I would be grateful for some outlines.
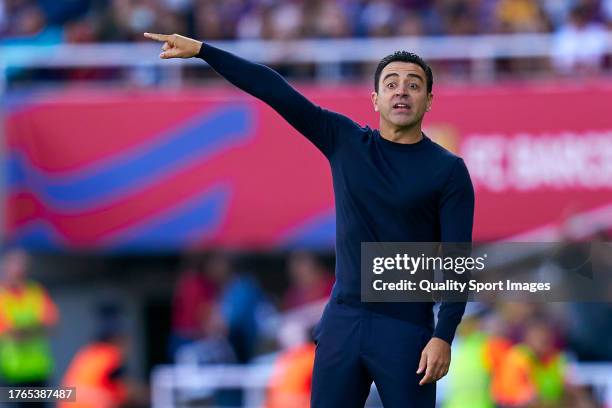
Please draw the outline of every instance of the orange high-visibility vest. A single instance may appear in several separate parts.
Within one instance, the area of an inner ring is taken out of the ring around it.
[[[76,354],[67,371],[62,382],[63,387],[76,387],[76,402],[67,402],[58,404],[58,408],[112,408],[120,406],[126,399],[126,390],[124,384],[110,377],[112,373],[123,365],[123,354],[118,346],[108,343],[99,342],[87,346]]]
[[[275,365],[274,371],[271,379],[266,408],[308,408],[310,405],[310,398],[313,364],[314,366],[315,345],[309,343],[290,350],[281,355]]]
[[[561,353],[557,353],[545,361],[537,360],[532,351],[526,345],[517,345],[512,348],[494,375],[492,389],[495,400],[498,404],[511,406],[523,405],[535,400],[550,402],[557,402],[562,398],[565,370],[565,359]]]
[[[507,354],[512,347],[512,342],[504,337],[493,336],[489,338],[485,347],[484,355],[486,366],[491,374],[498,370]]]
[[[495,401],[499,404],[512,406],[515,405],[524,405],[535,399],[536,395],[536,390],[535,385],[531,379],[531,364],[524,352],[520,349],[513,347],[509,352],[494,374],[492,385],[493,394]]]

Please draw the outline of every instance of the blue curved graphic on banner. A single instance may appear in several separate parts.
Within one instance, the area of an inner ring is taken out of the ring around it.
[[[280,247],[288,249],[293,248],[328,249],[333,248],[335,241],[336,224],[335,213],[333,209],[329,211],[312,218],[308,220],[288,233],[282,241]]]
[[[149,218],[143,225],[133,227],[117,236],[113,236],[108,245],[104,243],[101,244],[111,249],[134,250],[159,250],[177,248],[184,248],[197,238],[212,234],[216,228],[223,220],[230,196],[230,190],[228,186],[220,186],[192,198],[158,217]]]
[[[65,248],[66,246],[65,240],[56,232],[55,228],[45,221],[39,220],[34,220],[21,227],[9,240],[9,244],[15,244],[29,249],[30,250],[45,250]]]
[[[34,168],[24,156],[15,152],[10,154],[8,160],[8,189],[26,189],[37,195],[42,201],[59,212],[89,209],[120,198],[127,193],[155,183],[160,178],[187,166],[194,162],[205,160],[214,154],[246,140],[251,133],[253,118],[248,105],[226,107],[225,109],[192,120],[179,128],[159,137],[153,142],[119,153],[104,162],[60,176],[47,174],[43,171]]]
[[[230,196],[230,187],[223,185],[218,185],[171,208],[167,209],[161,214],[148,218],[145,222],[128,228],[110,236],[102,242],[95,245],[112,250],[135,250],[152,251],[179,249],[191,244],[195,240],[214,233],[218,225],[223,221]],[[11,243],[20,244],[32,249],[58,249],[64,246],[63,239],[52,226],[37,220],[25,226],[11,239]]]

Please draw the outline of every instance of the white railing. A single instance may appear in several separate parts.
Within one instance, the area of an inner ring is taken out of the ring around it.
[[[204,367],[190,366],[185,367],[177,366],[159,366],[154,368],[151,377],[151,407],[156,408],[173,408],[188,404],[189,400],[196,400],[208,395],[212,395],[215,391],[226,389],[241,389],[243,393],[243,407],[261,407],[265,401],[265,394],[273,369],[273,364],[258,364],[256,365],[229,365]]]
[[[197,398],[203,395],[210,395],[219,389],[241,389],[243,393],[243,407],[256,408],[263,406],[266,391],[272,371],[271,363],[240,366],[229,365],[225,366],[193,367],[169,366],[158,366],[153,370],[151,378],[151,402],[153,408],[173,408],[187,404],[190,397]],[[587,385],[592,386],[598,400],[602,401],[606,407],[612,406],[612,363],[580,363],[570,365],[571,381],[577,385]],[[444,387],[440,387],[438,401],[442,401],[444,397]]]
[[[511,34],[506,35],[453,36],[443,37],[413,37],[367,38],[283,41],[267,40],[248,40],[212,42],[210,43],[251,60],[271,64],[315,63],[318,77],[332,78],[339,77],[341,62],[374,63],[384,56],[398,49],[412,50],[429,61],[470,61],[471,77],[478,79],[492,79],[495,74],[495,58],[510,58],[553,57],[555,52],[555,34]],[[87,67],[120,67],[125,68],[164,67],[168,83],[181,83],[182,67],[202,63],[194,59],[185,59],[166,61],[158,58],[160,45],[152,42],[136,43],[94,44],[64,44],[49,46],[0,46],[0,94],[6,85],[8,68],[64,68]],[[606,52],[612,55],[612,31],[607,37]]]

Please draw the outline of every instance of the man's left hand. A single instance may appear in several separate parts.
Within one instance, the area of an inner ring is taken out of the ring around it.
[[[417,373],[417,374],[426,373],[419,383],[419,385],[435,382],[445,376],[448,372],[451,359],[451,347],[447,342],[439,338],[432,337],[423,350],[421,356]]]

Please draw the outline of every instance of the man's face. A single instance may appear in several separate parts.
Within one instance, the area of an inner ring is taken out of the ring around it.
[[[433,94],[428,93],[426,75],[423,69],[418,65],[413,63],[394,61],[385,66],[380,75],[378,92],[372,92],[372,100],[375,110],[380,112],[381,121],[385,121],[392,126],[398,128],[411,127],[420,122],[425,114],[431,107]]]

